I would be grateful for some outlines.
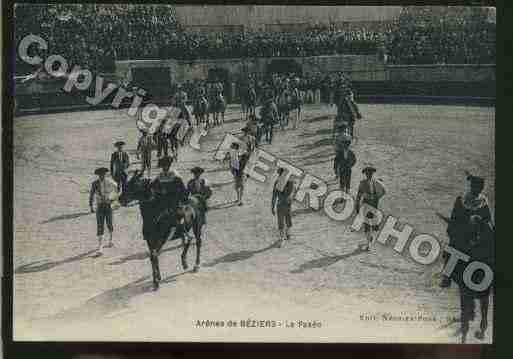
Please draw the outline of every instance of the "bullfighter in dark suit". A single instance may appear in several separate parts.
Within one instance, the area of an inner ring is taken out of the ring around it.
[[[129,156],[127,152],[123,151],[124,141],[119,141],[114,144],[118,151],[113,152],[111,156],[110,165],[110,169],[112,177],[117,184],[118,192],[125,193],[126,189],[127,181],[127,171],[130,165]]]
[[[353,151],[349,147],[352,139],[348,136],[344,136],[341,140],[341,146],[337,148],[336,156],[334,160],[334,167],[335,175],[339,178],[341,190],[349,194],[351,180],[352,168],[356,162],[356,157]]]

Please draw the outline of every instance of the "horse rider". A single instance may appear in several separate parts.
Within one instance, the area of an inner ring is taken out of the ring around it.
[[[153,137],[149,135],[147,130],[142,130],[142,136],[139,141],[137,149],[137,158],[141,158],[141,171],[143,175],[147,168],[148,173],[148,177],[151,177],[151,157],[154,143],[152,138]]]
[[[89,196],[89,206],[92,214],[96,212],[97,226],[97,233],[98,243],[97,256],[101,256],[103,253],[103,244],[104,226],[106,222],[108,232],[108,238],[107,247],[112,247],[113,218],[111,203],[119,198],[119,193],[117,189],[117,184],[111,179],[106,177],[106,173],[110,171],[104,167],[99,167],[93,173],[99,177],[92,183]],[[96,210],[92,205],[96,202]]]
[[[118,192],[125,193],[127,185],[127,171],[130,165],[129,156],[127,152],[123,151],[124,141],[117,141],[114,145],[117,149],[117,151],[113,152],[111,156],[110,165],[110,169],[112,177],[117,184]]]
[[[356,212],[360,213],[360,203],[364,204],[376,209],[378,208],[379,200],[385,195],[385,190],[382,184],[373,178],[373,175],[376,171],[375,167],[370,166],[363,168],[362,173],[365,174],[366,178],[360,182],[356,198]],[[366,236],[367,242],[363,248],[366,252],[370,250],[370,245],[373,240],[373,233],[377,233],[379,229],[379,225],[372,225],[364,222],[364,231]],[[374,219],[374,213],[369,210],[364,214],[366,218],[370,220]]]
[[[291,212],[291,208],[294,191],[294,182],[289,178],[286,183],[282,184],[282,175],[285,170],[282,168],[278,168],[277,173],[279,177],[274,183],[271,202],[271,211],[273,215],[277,215],[278,227],[279,231],[280,247],[283,240],[290,240],[290,228],[292,227]]]
[[[267,143],[272,144],[273,132],[274,125],[278,117],[278,111],[275,103],[274,102],[272,91],[268,90],[266,94],[266,97],[262,106],[260,109],[260,117],[264,125]]]
[[[351,90],[346,84],[342,84],[338,91],[337,102],[337,118],[344,122],[347,122],[350,134],[354,139],[354,124],[357,118],[361,120],[362,116],[357,105],[354,101],[354,95]]]
[[[212,191],[206,179],[202,178],[201,176],[204,172],[203,168],[196,166],[190,170],[194,177],[187,183],[187,187],[188,195],[192,197],[193,196],[198,199],[201,210],[201,212],[203,215],[201,219],[202,220],[201,224],[206,224],[206,213],[208,209],[207,201],[212,195]]]
[[[180,175],[177,171],[170,169],[173,162],[173,158],[169,156],[160,158],[159,162],[159,166],[162,170],[151,183],[150,186],[156,197],[156,202],[161,214],[165,214],[166,213],[172,215],[175,220],[176,217],[178,207],[186,202],[187,190]],[[179,234],[183,230],[182,221],[177,220],[173,222]]]
[[[476,241],[479,235],[486,232],[493,227],[491,215],[487,197],[482,192],[484,188],[484,179],[467,173],[467,179],[470,185],[468,190],[463,195],[456,198],[448,225],[447,231],[449,239],[449,245],[464,252],[468,252],[472,241]],[[440,286],[445,289],[451,285],[451,280],[448,276],[443,276]],[[444,257],[445,265],[449,259],[445,251]]]
[[[341,140],[341,146],[337,146],[336,155],[334,161],[334,169],[336,177],[339,179],[340,189],[349,195],[352,170],[356,162],[356,157],[354,153],[350,148],[351,140],[350,136],[344,136]]]

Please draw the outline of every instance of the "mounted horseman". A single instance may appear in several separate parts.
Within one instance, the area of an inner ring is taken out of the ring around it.
[[[181,257],[183,269],[187,269],[187,253],[190,246],[188,231],[192,228],[196,237],[196,241],[201,247],[201,232],[203,208],[188,200],[188,191],[178,173],[170,169],[173,159],[169,157],[162,157],[159,162],[162,172],[152,181],[148,178],[144,178],[142,173],[137,171],[128,182],[127,192],[122,195],[127,203],[136,199],[139,203],[139,207],[142,220],[142,229],[143,239],[147,242],[152,270],[153,285],[154,290],[158,290],[161,277],[159,262],[159,254],[166,241],[181,238],[183,243],[183,251]],[[197,265],[195,269],[199,269],[200,253],[198,249],[196,261]]]
[[[487,197],[482,193],[484,188],[484,178],[474,176],[467,172],[467,179],[470,185],[468,190],[463,195],[456,198],[451,214],[449,219],[442,217],[448,224],[447,231],[449,238],[449,246],[469,256],[469,261],[457,263],[449,278],[445,275],[440,285],[444,289],[450,286],[452,280],[458,285],[460,297],[461,326],[460,330],[462,343],[466,342],[470,322],[474,320],[476,308],[475,300],[480,300],[481,320],[479,330],[475,332],[475,337],[483,341],[488,324],[488,312],[490,295],[494,277],[486,288],[470,288],[464,278],[467,263],[477,262],[484,263],[491,269],[493,274],[495,252],[494,248],[495,232]],[[470,280],[475,283],[481,283],[485,279],[483,271],[476,272]],[[445,264],[449,263],[449,257],[445,251]]]
[[[354,95],[349,84],[347,80],[343,80],[339,81],[339,85],[335,96],[335,100],[337,107],[337,113],[336,122],[338,122],[335,127],[339,126],[341,124],[345,125],[349,129],[349,133],[352,138],[354,138],[354,124],[357,119],[361,119],[362,116],[357,105],[354,100]]]

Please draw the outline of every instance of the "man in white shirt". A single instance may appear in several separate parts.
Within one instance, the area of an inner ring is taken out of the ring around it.
[[[89,199],[89,205],[92,213],[96,212],[97,224],[98,250],[97,255],[99,256],[103,254],[103,245],[104,225],[106,221],[109,234],[108,237],[107,247],[113,247],[112,238],[113,228],[111,203],[119,198],[118,185],[110,178],[106,178],[106,174],[109,170],[104,167],[96,169],[94,173],[100,177],[92,183]],[[96,202],[96,211],[92,204]]]

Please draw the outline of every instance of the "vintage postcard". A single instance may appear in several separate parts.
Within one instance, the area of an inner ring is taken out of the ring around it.
[[[15,66],[13,75],[14,104],[12,120],[13,148],[13,341],[21,341],[403,343],[491,343],[493,335],[494,270],[496,25],[495,8],[426,6],[250,6],[14,3],[13,40],[10,50]]]

